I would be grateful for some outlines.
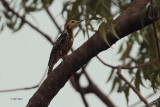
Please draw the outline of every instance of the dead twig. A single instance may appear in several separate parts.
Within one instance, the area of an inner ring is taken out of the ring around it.
[[[36,88],[38,88],[45,78],[46,75],[48,71],[48,66],[45,71],[45,72],[37,85],[35,85],[28,87],[20,88],[10,89],[6,90],[8,89],[4,90],[0,90],[0,93],[5,92],[11,92],[16,91],[29,90]]]

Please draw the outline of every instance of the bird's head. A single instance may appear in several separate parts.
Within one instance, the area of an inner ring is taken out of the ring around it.
[[[78,21],[74,20],[70,20],[66,22],[65,27],[65,28],[69,27],[67,28],[74,30],[83,20]]]

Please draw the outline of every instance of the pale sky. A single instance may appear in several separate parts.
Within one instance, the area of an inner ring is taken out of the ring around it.
[[[9,29],[5,29],[4,32],[0,33],[0,90],[27,87],[35,85],[39,82],[41,78],[44,73],[47,66],[50,53],[52,46],[46,39],[27,25],[25,25],[19,32],[13,33]],[[87,69],[88,73],[91,78],[104,93],[109,96],[109,97],[114,103],[120,107],[126,107],[126,101],[125,97],[123,93],[118,93],[115,91],[110,94],[111,82],[107,83],[106,82],[111,71],[111,69],[107,67],[102,64],[95,58],[93,58]],[[49,106],[50,107],[84,107],[82,100],[79,93],[74,90],[69,81],[59,92],[52,101]],[[0,93],[0,107],[25,107],[31,97],[37,89],[33,89],[31,90],[2,93]],[[44,11],[32,15],[36,19],[30,18],[27,19],[46,33],[50,35],[53,40],[54,40],[58,32],[56,28],[50,19]],[[117,50],[121,43],[128,39],[127,38],[123,38],[114,45],[109,49],[107,51],[101,52],[99,56],[106,62],[112,65],[117,65],[121,63],[118,61],[119,55],[116,54]],[[59,14],[62,8],[62,0],[55,0],[55,1],[50,9],[53,15],[55,16],[58,23],[63,29],[64,21]],[[90,107],[106,107],[94,94],[87,94],[86,97]],[[75,39],[73,46],[74,50],[75,49],[82,45],[87,39],[80,33]],[[129,105],[134,103],[140,99],[131,91],[129,99],[130,100]],[[152,93],[152,89],[148,90],[143,88],[142,96],[145,96]],[[82,86],[88,85],[87,84],[83,76],[81,79]],[[135,47],[133,54],[137,53],[138,44]],[[150,102],[154,99],[158,98],[158,94],[149,100]],[[23,100],[13,100],[13,98],[20,98]],[[125,77],[128,77],[124,70]],[[91,36],[94,33],[90,32],[90,33]],[[84,22],[81,24],[84,26]],[[62,62],[60,60],[58,63]]]

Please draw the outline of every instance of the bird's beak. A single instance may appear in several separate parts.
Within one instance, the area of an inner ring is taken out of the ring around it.
[[[80,23],[85,20],[81,20],[77,22]]]
[[[82,21],[85,21],[83,20],[79,20],[81,21],[77,21],[75,25],[72,27],[74,28],[78,26]]]

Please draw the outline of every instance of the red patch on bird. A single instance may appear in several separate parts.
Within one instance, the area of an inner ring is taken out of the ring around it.
[[[62,52],[62,56],[66,55],[71,48],[72,46],[71,44],[69,47]]]
[[[66,22],[65,25],[66,25],[72,20],[70,20]]]

